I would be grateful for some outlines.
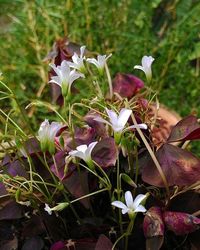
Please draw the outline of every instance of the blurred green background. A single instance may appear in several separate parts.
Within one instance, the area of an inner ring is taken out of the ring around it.
[[[70,40],[86,46],[90,50],[104,54],[113,53],[112,57],[109,61],[112,77],[118,72],[133,73],[145,80],[143,73],[138,71],[133,71],[133,66],[140,63],[143,55],[152,55],[155,59],[153,66],[153,82],[151,87],[159,94],[160,101],[177,112],[184,116],[193,112],[200,115],[200,11],[200,0],[194,0],[100,0],[37,0],[33,1],[17,0],[0,0],[0,69],[3,73],[3,80],[12,87],[19,98],[22,105],[27,105],[31,99],[35,99],[36,94],[42,99],[50,97],[48,85],[42,90],[47,80],[48,65],[43,62],[43,58],[47,55],[55,40],[64,36],[68,36]],[[1,101],[1,106],[8,105]]]

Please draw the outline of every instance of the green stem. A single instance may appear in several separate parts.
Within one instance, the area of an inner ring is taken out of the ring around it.
[[[127,228],[125,242],[125,250],[129,249],[128,248],[128,238],[132,231],[134,223],[135,217],[130,221],[130,222]]]

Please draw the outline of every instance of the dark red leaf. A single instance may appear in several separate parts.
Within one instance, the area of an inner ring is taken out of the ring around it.
[[[115,77],[113,81],[113,91],[117,93],[122,97],[129,98],[133,97],[140,89],[144,87],[144,84],[142,80],[135,76],[131,74],[128,74],[118,73]]]
[[[190,185],[200,180],[200,160],[191,153],[178,147],[169,144],[165,144],[160,148],[159,148],[155,155],[159,162],[165,176],[167,180],[169,186],[177,185],[180,186]],[[143,181],[151,185],[160,187],[164,187],[162,179],[159,173],[150,156],[148,156],[143,162],[142,177]]]
[[[23,208],[22,206],[18,204],[14,201],[11,200],[11,201],[2,208],[0,210],[0,220],[4,220],[17,219],[22,218],[24,215]]]
[[[167,141],[170,142],[172,142],[184,140],[184,141],[189,140],[193,140],[200,139],[200,126],[198,122],[196,117],[192,115],[190,115],[180,121],[173,127],[171,132]]]
[[[114,139],[111,137],[107,138],[102,139],[98,144],[97,144],[92,152],[92,157],[96,163],[97,162],[102,168],[106,168],[115,165],[118,153],[115,143]]]
[[[66,170],[65,164],[65,160],[66,154],[64,151],[61,151],[55,154],[55,156],[56,168],[54,163],[51,167],[51,171],[61,180],[65,180],[63,179],[70,177],[73,172],[76,168],[76,167],[71,161],[68,165]]]
[[[89,193],[88,180],[88,172],[86,171],[82,171],[79,173],[76,171],[74,171],[70,177],[62,181],[64,185],[67,189],[75,198],[79,198]],[[87,208],[89,208],[89,199],[87,198],[79,201]]]
[[[51,246],[50,250],[66,250],[67,248],[66,249],[65,244],[63,241],[59,241],[55,243]]]
[[[0,242],[0,249],[3,250],[13,250],[18,249],[18,241],[17,237],[14,237],[12,240]]]
[[[183,235],[194,232],[195,231],[200,228],[200,218],[195,217],[190,214],[178,212],[165,211],[163,214],[163,219],[167,228],[172,231],[177,235]]]
[[[74,137],[72,138],[71,134],[67,131],[63,132],[62,136],[64,141],[64,149],[69,152],[70,151],[80,145],[85,144],[89,144],[95,140],[96,134],[95,129],[90,127],[84,127],[82,128],[75,128]],[[58,140],[56,141],[57,145],[59,145],[59,141]]]
[[[25,225],[22,232],[23,237],[31,237],[39,235],[45,232],[46,230],[45,226],[44,225],[42,217],[37,215],[33,215],[28,221]]]
[[[161,208],[157,207],[151,207],[147,212],[144,218],[143,224],[143,228],[144,234],[146,238],[150,238],[156,236],[163,236],[164,234],[164,225],[162,217],[162,213]]]
[[[33,237],[29,239],[26,240],[22,248],[22,250],[37,250],[35,249],[39,250],[43,249],[44,245],[44,244],[43,240],[40,237],[36,236],[38,237]]]
[[[96,250],[112,250],[112,246],[113,246],[112,242],[104,235],[100,235],[97,242],[95,249]]]
[[[101,137],[102,138],[108,137],[108,132],[107,134],[106,128],[104,124],[95,120],[94,119],[98,117],[102,117],[100,115],[93,111],[89,111],[91,112],[88,112],[86,116],[84,118],[85,122],[91,127],[95,129],[97,135]]]

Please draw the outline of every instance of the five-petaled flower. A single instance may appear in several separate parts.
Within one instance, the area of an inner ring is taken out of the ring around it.
[[[128,213],[129,217],[132,218],[133,218],[134,214],[140,212],[144,213],[145,211],[146,213],[146,209],[142,204],[141,206],[141,202],[145,200],[148,197],[145,195],[141,194],[137,195],[137,196],[134,201],[133,198],[133,197],[130,191],[126,191],[125,194],[125,205],[123,202],[119,201],[115,201],[111,203],[112,205],[121,209],[122,209],[122,214],[124,214]]]
[[[76,72],[76,70],[73,70],[71,71],[67,61],[65,60],[63,61],[62,61],[61,65],[56,67],[56,65],[54,64],[50,64],[50,65],[53,69],[57,75],[56,76],[52,76],[50,81],[48,82],[53,83],[54,83],[60,86],[62,91],[62,95],[65,96],[67,96],[70,92],[72,83],[77,79],[81,77],[83,78],[85,77],[84,74],[80,73],[81,72]]]
[[[57,133],[62,127],[63,126],[62,124],[57,122],[52,122],[50,125],[49,122],[46,118],[45,120],[40,126],[38,133],[38,137],[40,142],[41,148],[42,151],[44,152],[48,151],[52,154],[56,153],[55,152],[55,147],[54,140]]]
[[[119,112],[119,115],[117,115],[117,113],[112,110],[110,110],[106,108],[106,112],[107,112],[109,118],[109,122],[106,120],[100,117],[95,118],[94,120],[104,123],[105,123],[111,126],[114,132],[114,136],[117,144],[121,143],[120,142],[122,133],[126,130],[131,128],[135,128],[137,127],[141,129],[147,129],[147,125],[142,123],[143,124],[134,125],[130,126],[125,129],[125,126],[132,112],[132,110],[124,108]]]
[[[70,155],[74,157],[77,157],[83,160],[87,163],[90,168],[94,168],[93,163],[91,156],[92,151],[98,142],[96,142],[98,141],[90,143],[88,146],[85,144],[81,145],[76,148],[76,150],[73,150],[69,152],[69,156]]]
[[[105,64],[108,59],[109,58],[113,55],[111,54],[107,56],[105,55],[99,55],[98,54],[97,59],[93,58],[88,58],[87,61],[92,64],[94,64],[97,68],[99,72],[102,76],[103,72],[103,70],[105,66]]]
[[[148,82],[150,82],[152,77],[152,73],[151,66],[154,60],[155,59],[151,56],[143,56],[142,59],[142,66],[140,65],[136,65],[135,64],[134,69],[138,69],[142,70],[145,74]]]
[[[72,61],[74,62],[70,62],[69,60],[68,64],[70,67],[75,69],[83,73],[86,71],[84,63],[85,58],[84,54],[86,46],[82,46],[80,49],[80,56],[75,52],[73,56],[72,57]]]

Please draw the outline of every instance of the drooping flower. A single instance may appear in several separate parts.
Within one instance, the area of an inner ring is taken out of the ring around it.
[[[73,56],[72,57],[72,61],[74,62],[68,62],[68,64],[70,67],[75,69],[79,71],[84,73],[86,71],[84,63],[85,58],[84,54],[86,46],[82,46],[80,49],[80,56],[75,52]]]
[[[62,202],[64,203],[59,203],[55,206],[51,208],[50,208],[48,204],[45,203],[45,207],[44,210],[50,215],[52,215],[52,211],[61,211],[66,208],[69,204],[68,202]]]
[[[52,122],[50,125],[49,122],[46,118],[45,120],[40,126],[38,133],[38,137],[40,142],[41,148],[42,151],[44,152],[48,150],[51,154],[53,154],[55,153],[55,149],[54,140],[57,133],[61,128],[62,126],[62,124],[57,122]]]
[[[102,76],[103,72],[103,70],[105,66],[105,64],[108,59],[109,58],[113,55],[111,54],[107,56],[105,55],[99,55],[98,54],[97,59],[93,58],[88,58],[87,61],[92,64],[94,64],[97,68],[99,72]]]
[[[114,111],[106,108],[106,112],[107,112],[109,118],[109,122],[106,120],[100,117],[95,118],[94,120],[105,123],[111,126],[114,132],[114,135],[117,143],[119,143],[121,138],[123,131],[125,131],[125,126],[132,112],[132,110],[124,108],[119,112],[119,115]],[[147,125],[142,123],[142,124],[135,125],[129,126],[126,130],[131,128],[135,128],[137,127],[141,129],[147,129]]]
[[[67,96],[70,91],[72,83],[77,79],[81,77],[83,78],[85,77],[84,74],[77,72],[74,70],[71,71],[67,61],[65,60],[63,61],[62,61],[61,65],[56,67],[56,65],[54,64],[50,64],[50,65],[53,69],[57,75],[56,76],[52,76],[50,81],[48,82],[53,83],[54,83],[60,86],[62,91],[62,95],[65,96]]]
[[[137,195],[137,196],[134,201],[133,198],[133,197],[130,191],[126,191],[128,192],[125,192],[125,205],[123,202],[119,201],[115,201],[111,203],[112,205],[121,209],[122,209],[122,214],[124,214],[128,213],[129,217],[131,218],[133,217],[135,213],[142,212],[142,213],[146,212],[146,208],[142,205],[140,205],[142,201],[146,198],[147,198],[147,196],[142,194]]]
[[[151,66],[153,62],[155,59],[151,56],[143,56],[142,59],[142,66],[140,65],[136,65],[135,64],[134,69],[138,69],[142,70],[145,74],[148,82],[150,82],[152,77],[152,73]]]
[[[96,142],[98,141],[90,143],[88,146],[85,144],[81,145],[76,148],[76,150],[73,150],[69,152],[69,155],[74,156],[72,157],[77,157],[84,160],[88,165],[88,166],[92,168],[93,166],[93,164],[91,156],[92,151],[98,142]]]

